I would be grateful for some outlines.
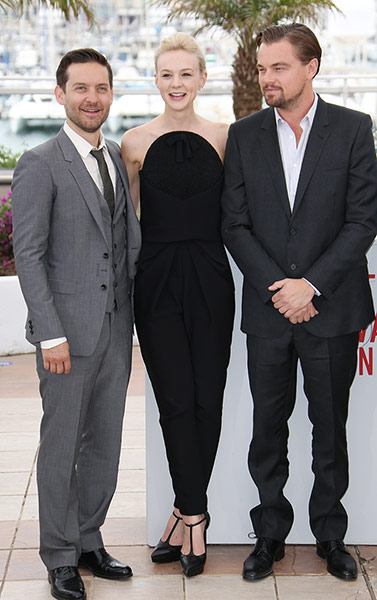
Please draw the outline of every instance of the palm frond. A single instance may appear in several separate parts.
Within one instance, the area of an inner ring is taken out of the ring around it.
[[[235,39],[238,46],[233,60],[233,90],[234,110],[236,119],[261,108],[261,97],[256,74],[256,39],[259,32],[269,26],[280,23],[297,21],[318,24],[325,12],[330,10],[341,12],[332,0],[154,0],[154,4],[168,8],[168,20],[185,16],[194,17],[200,23],[197,32],[215,27],[221,28]]]
[[[188,16],[197,18],[203,21],[202,30],[206,28],[219,27],[230,33],[238,33],[242,30],[249,30],[262,29],[269,25],[288,19],[293,21],[297,19],[304,20],[310,20],[316,24],[325,10],[334,10],[341,12],[332,0],[154,0],[153,4],[164,6],[169,9],[168,20]]]
[[[82,11],[84,13],[91,25],[94,25],[95,21],[94,13],[88,4],[86,0],[0,0],[0,6],[5,11],[8,9],[13,10],[17,15],[22,15],[26,8],[32,5],[39,5],[50,6],[61,10],[66,20],[70,20],[73,15],[76,19]]]

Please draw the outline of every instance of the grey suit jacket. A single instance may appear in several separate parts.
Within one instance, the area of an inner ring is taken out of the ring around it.
[[[304,277],[320,290],[321,295],[313,300],[320,314],[303,325],[314,335],[328,337],[350,333],[366,326],[375,317],[368,277],[366,254],[377,232],[377,169],[370,117],[362,113],[326,103],[320,97],[303,160],[293,212],[290,210],[273,109],[266,109],[238,121],[230,127],[225,160],[225,176],[223,196],[223,239],[244,275],[242,326],[244,332],[264,337],[279,337],[290,324],[273,306],[268,286],[279,279]]]
[[[106,141],[111,156],[126,193],[126,206],[119,210],[113,225],[114,231],[126,226],[126,248],[113,248],[105,233],[96,187],[76,149],[62,129],[56,137],[22,155],[15,170],[12,184],[13,236],[16,264],[22,290],[28,307],[27,338],[31,343],[36,344],[43,340],[66,336],[70,345],[71,354],[90,355],[94,350],[98,340],[105,312],[107,295],[105,291],[110,281],[112,252],[127,252],[127,274],[121,274],[121,280],[134,278],[141,241],[140,228],[129,193],[126,169],[121,159],[118,145],[110,141]],[[128,300],[126,290],[123,295],[124,301]]]

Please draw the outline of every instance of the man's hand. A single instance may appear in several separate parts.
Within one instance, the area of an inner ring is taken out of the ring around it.
[[[312,318],[318,314],[318,312],[312,303],[311,301],[305,308],[301,309],[295,313],[290,317],[289,316],[289,321],[294,324],[298,323],[307,322]]]
[[[296,312],[305,308],[311,301],[315,292],[311,285],[305,279],[293,279],[287,278],[282,280],[274,282],[268,289],[271,291],[279,290],[272,297],[272,301],[276,309],[287,318],[294,316]]]
[[[69,345],[67,341],[66,341],[52,348],[48,349],[42,349],[42,353],[44,365],[44,368],[48,371],[54,374],[63,374],[61,373],[69,374],[71,370],[71,362],[70,358]]]

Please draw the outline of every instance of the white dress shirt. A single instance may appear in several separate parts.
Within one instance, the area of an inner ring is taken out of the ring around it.
[[[293,211],[298,182],[306,147],[318,104],[318,95],[314,93],[314,101],[308,112],[303,118],[300,123],[302,133],[298,145],[296,143],[296,138],[295,134],[287,122],[280,115],[277,108],[274,108],[280,152],[282,159],[288,197],[291,209]],[[319,291],[311,282],[304,278],[311,286],[314,290],[316,295],[320,295]]]
[[[291,211],[293,211],[295,197],[303,159],[318,103],[318,96],[315,94],[314,102],[308,112],[300,122],[302,133],[298,145],[296,143],[296,138],[295,134],[287,122],[280,115],[277,108],[274,107],[280,151],[282,159],[289,202],[291,207]]]
[[[100,130],[99,146],[94,148],[90,143],[77,133],[65,122],[63,127],[64,131],[72,142],[80,155],[88,171],[102,194],[103,194],[103,185],[99,170],[98,163],[96,159],[90,153],[92,149],[98,150],[103,149],[103,153],[113,185],[114,189],[116,185],[116,170],[106,145],[104,137]]]
[[[116,184],[116,170],[107,148],[103,134],[100,131],[99,146],[94,148],[90,143],[77,133],[65,121],[63,128],[66,134],[72,142],[80,155],[88,171],[101,193],[103,194],[103,183],[99,172],[98,161],[89,153],[93,149],[103,149],[103,153],[109,172],[111,180],[115,190]],[[50,349],[68,340],[66,337],[62,337],[41,341],[40,343],[42,349]]]

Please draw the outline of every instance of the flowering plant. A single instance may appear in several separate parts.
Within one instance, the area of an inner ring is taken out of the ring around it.
[[[0,276],[5,275],[12,275],[16,274],[13,250],[13,245],[12,240],[8,238],[12,231],[12,220],[11,197],[11,190],[6,195],[0,199]]]

